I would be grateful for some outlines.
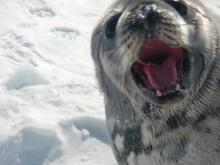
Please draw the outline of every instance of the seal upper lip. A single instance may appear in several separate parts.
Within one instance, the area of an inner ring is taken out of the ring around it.
[[[157,96],[161,96],[172,92],[181,88],[179,83],[181,78],[182,73],[182,69],[184,57],[184,51],[182,47],[173,48],[166,43],[157,38],[154,38],[149,40],[145,42],[143,47],[140,53],[140,56],[138,60],[134,63],[133,67],[134,71],[138,74],[144,83],[145,86],[156,92]]]

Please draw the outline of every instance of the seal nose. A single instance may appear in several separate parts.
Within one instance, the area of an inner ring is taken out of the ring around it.
[[[156,25],[159,20],[159,14],[155,9],[151,7],[150,9],[149,7],[149,9],[145,11],[144,15],[144,19],[143,23],[144,21],[144,27],[147,29],[145,30],[149,30],[151,29]]]

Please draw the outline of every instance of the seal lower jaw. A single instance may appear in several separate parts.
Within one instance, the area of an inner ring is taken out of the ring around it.
[[[148,40],[144,45],[142,49],[140,50],[140,54],[138,59],[133,63],[131,71],[136,84],[140,88],[143,93],[149,97],[150,92],[153,100],[160,104],[171,103],[175,103],[182,99],[185,95],[189,86],[184,86],[183,82],[187,81],[188,77],[189,77],[191,65],[188,52],[186,48],[182,47],[173,48],[166,43],[157,38]]]

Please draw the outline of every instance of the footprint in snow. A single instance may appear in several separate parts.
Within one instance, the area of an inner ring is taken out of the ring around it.
[[[56,27],[52,29],[51,32],[53,33],[58,37],[66,38],[67,39],[72,40],[76,38],[76,37],[80,35],[80,32],[77,30],[72,28],[64,27]]]
[[[54,17],[56,14],[53,10],[47,7],[43,8],[35,9],[31,9],[29,10],[31,14],[39,17]]]

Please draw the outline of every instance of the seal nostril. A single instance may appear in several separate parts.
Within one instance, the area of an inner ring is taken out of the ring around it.
[[[149,30],[153,27],[155,26],[159,19],[159,15],[156,11],[150,10],[149,11],[145,13],[144,24],[145,28],[148,30]]]
[[[150,11],[147,15],[145,19],[148,24],[153,24],[155,21],[155,13],[152,11]]]

